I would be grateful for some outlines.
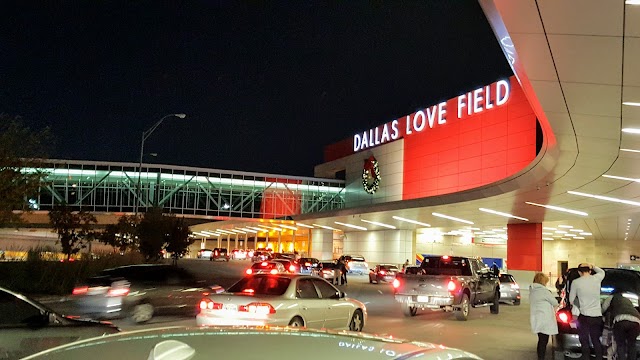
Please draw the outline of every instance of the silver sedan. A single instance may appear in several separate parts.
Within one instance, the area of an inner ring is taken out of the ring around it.
[[[316,276],[297,274],[260,274],[246,276],[223,293],[207,295],[200,303],[200,311],[196,317],[197,326],[210,325],[260,325],[339,329],[362,331],[367,318],[366,306],[360,301],[346,297],[345,293],[339,290],[325,280]]]

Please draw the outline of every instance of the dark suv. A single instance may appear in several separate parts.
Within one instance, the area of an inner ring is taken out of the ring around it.
[[[227,263],[230,259],[230,256],[226,248],[214,248],[211,254],[210,260],[212,261],[219,260],[227,261]]]
[[[553,337],[554,360],[578,358],[581,356],[581,346],[578,338],[577,325],[577,317],[573,316],[569,302],[569,294],[573,280],[579,277],[577,268],[573,268],[568,270],[566,274],[566,286],[561,290],[560,307],[556,314],[556,319],[558,326],[559,334]],[[611,294],[615,289],[621,289],[637,308],[638,306],[638,297],[640,294],[640,273],[634,270],[611,268],[602,268],[605,272],[605,277],[601,284],[601,301]],[[640,337],[636,342],[636,347],[640,354]]]
[[[208,284],[198,280],[190,273],[184,269],[170,265],[144,264],[117,267],[101,271],[98,275],[88,279],[74,288],[71,300],[73,315],[83,315],[101,319],[130,317],[135,323],[141,323],[150,320],[155,314],[180,314],[188,316],[196,316],[196,307],[205,292],[223,292],[220,286]]]

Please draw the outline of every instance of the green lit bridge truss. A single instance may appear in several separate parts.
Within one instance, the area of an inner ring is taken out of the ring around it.
[[[281,218],[292,215],[342,209],[345,205],[345,182],[341,180],[312,178],[178,166],[151,164],[126,163],[60,160],[48,160],[41,169],[47,173],[37,197],[29,200],[32,209],[49,210],[57,204],[65,203],[77,210],[110,213],[122,213],[143,212],[151,206],[161,206],[164,211],[187,217]]]

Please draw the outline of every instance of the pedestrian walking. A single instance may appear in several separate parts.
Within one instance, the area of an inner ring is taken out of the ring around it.
[[[600,340],[603,330],[604,325],[600,300],[600,293],[601,283],[604,278],[605,273],[602,269],[591,264],[583,263],[578,266],[578,272],[580,276],[572,282],[569,297],[569,301],[573,308],[577,306],[579,311],[578,322],[578,336],[580,341],[583,360],[591,360],[591,343],[593,346],[596,360],[603,360],[603,349]],[[590,272],[594,271],[593,276]]]
[[[617,360],[636,360],[637,355],[636,344],[636,339],[640,334],[640,314],[629,299],[623,296],[623,292],[617,288],[613,294],[606,298],[602,305],[602,310],[606,317],[611,320],[611,324],[613,329],[613,338],[616,346]]]
[[[549,277],[543,273],[540,272],[535,274],[533,281],[529,288],[530,314],[530,321],[532,332],[538,335],[537,352],[537,360],[544,360],[549,339],[550,336],[558,334],[558,328],[555,316],[555,311],[558,305],[558,302],[551,292],[546,286],[549,281]]]
[[[341,285],[346,285],[347,283],[347,275],[348,269],[344,260],[340,259],[342,260],[339,260],[338,264],[341,274],[341,276],[340,281]]]

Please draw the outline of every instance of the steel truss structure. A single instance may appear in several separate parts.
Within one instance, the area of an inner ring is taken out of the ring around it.
[[[135,163],[100,162],[65,160],[47,160],[41,169],[47,173],[36,199],[28,199],[32,207],[39,210],[49,210],[58,204],[66,203],[77,210],[106,213],[144,211],[149,207],[158,206],[169,212],[179,215],[198,217],[205,216],[243,218],[284,218],[293,215],[340,209],[345,207],[345,184],[343,180],[302,177],[153,164],[143,164],[141,168]],[[139,177],[141,186],[137,187]]]

